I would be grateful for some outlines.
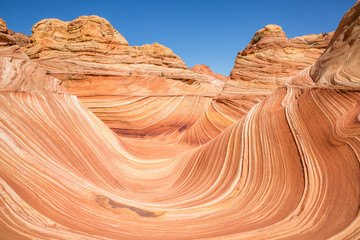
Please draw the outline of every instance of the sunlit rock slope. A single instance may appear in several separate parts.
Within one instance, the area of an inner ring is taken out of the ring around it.
[[[289,78],[312,64],[318,59],[329,43],[334,33],[324,33],[317,35],[314,34],[288,39],[280,26],[274,25],[268,25],[256,32],[253,38],[245,49],[239,52],[235,61],[235,65],[230,75],[230,80],[225,84],[224,92],[262,91],[271,93],[275,89],[285,83]]]
[[[65,22],[55,19],[49,19],[43,20],[34,25],[32,35],[25,51],[33,61],[38,63],[45,70],[48,75],[60,78],[68,93],[76,95],[83,104],[113,130],[119,137],[123,138],[127,148],[132,153],[145,158],[159,157],[163,158],[176,156],[180,152],[200,145],[209,141],[242,116],[254,105],[266,96],[264,94],[236,95],[230,97],[221,95],[225,82],[223,76],[217,75],[208,71],[204,72],[188,69],[184,62],[168,48],[157,43],[140,46],[129,46],[125,38],[104,19],[96,16],[82,16],[70,22]],[[138,145],[151,146],[139,150]],[[167,150],[163,149],[165,144]]]
[[[0,98],[0,230],[2,239],[329,239],[360,239],[360,162],[360,90],[357,85],[360,77],[358,52],[360,46],[357,38],[359,31],[360,3],[356,3],[352,9],[345,15],[327,49],[313,67],[304,70],[236,120],[228,127],[207,142],[167,158],[156,158],[156,152],[150,160],[141,156],[141,151],[163,151],[159,146],[144,145],[131,150],[123,136],[117,135],[72,95],[66,94],[56,78],[50,77],[45,71],[37,73],[37,82],[23,64],[7,64],[19,58],[3,54],[1,63]],[[10,44],[1,44],[1,53],[9,51],[15,47]],[[188,95],[177,104],[194,104],[196,99],[189,100]],[[215,103],[209,99],[215,111],[220,104],[232,105],[224,100]],[[157,113],[177,103],[154,109]],[[235,115],[240,113],[228,107],[228,115]],[[34,69],[38,66],[24,57],[23,63],[29,62]],[[13,86],[7,82],[15,82],[19,79],[24,79]],[[208,110],[208,118],[217,117]],[[139,114],[138,119],[146,117],[147,113]],[[198,127],[194,135],[202,133]],[[218,120],[220,124],[227,119]]]

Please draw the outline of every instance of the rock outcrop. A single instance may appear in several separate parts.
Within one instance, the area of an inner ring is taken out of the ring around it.
[[[360,87],[358,79],[358,74],[360,66],[359,60],[360,58],[360,46],[359,42],[360,34],[360,29],[358,20],[360,13],[360,5],[356,4],[344,17],[340,23],[328,47],[324,53],[311,69],[310,74],[317,86],[336,88],[358,89]],[[348,52],[350,54],[344,54],[344,52]]]
[[[189,70],[184,62],[169,49],[157,43],[140,46],[129,46],[125,38],[116,31],[105,19],[95,16],[84,16],[69,22],[65,22],[54,19],[43,20],[34,25],[29,43],[25,52],[50,75],[60,79],[66,88],[68,93],[78,96],[81,102],[94,113],[115,132],[120,136],[127,139],[126,143],[129,150],[137,151],[139,145],[145,137],[162,139],[151,144],[158,146],[169,145],[173,146],[175,141],[186,146],[174,146],[175,150],[169,150],[171,156],[178,153],[176,149],[182,149],[208,141],[218,134],[246,112],[249,108],[248,104],[241,104],[233,102],[232,109],[244,108],[239,115],[235,110],[223,117],[222,113],[228,110],[216,109],[217,115],[220,119],[231,119],[222,124],[214,123],[214,119],[206,123],[210,126],[216,124],[216,134],[210,133],[200,141],[188,136],[181,140],[200,117],[206,121],[207,111],[211,111],[212,105],[223,106],[223,104],[216,104],[216,99],[212,100],[223,88],[224,82],[218,79],[220,75],[199,73]],[[149,157],[150,152],[140,151],[141,156]],[[164,150],[158,152],[164,157],[168,157]],[[258,102],[249,99],[248,102]]]
[[[26,35],[21,33],[17,33],[7,28],[5,21],[0,18],[0,46],[9,45],[13,45],[15,44],[21,47],[22,49],[22,51],[25,47],[27,45],[29,36]]]
[[[208,75],[214,77],[216,79],[226,82],[229,78],[230,77],[224,76],[218,73],[214,73],[210,68],[209,66],[202,64],[198,65],[198,64],[189,69],[196,73],[198,73]]]
[[[52,75],[62,80],[69,92],[78,96],[105,95],[119,95],[123,94],[142,95],[154,94],[159,95],[175,95],[192,94],[213,95],[217,93],[214,87],[210,84],[213,79],[205,75],[197,74],[189,71],[185,63],[169,49],[157,43],[131,47],[122,35],[112,27],[110,23],[104,19],[96,16],[82,16],[70,22],[65,22],[55,19],[49,19],[43,20],[34,25],[26,53]]]
[[[256,32],[252,40],[244,50],[240,51],[235,61],[235,65],[230,75],[230,79],[226,84],[224,88],[224,92],[235,92],[254,91],[271,92],[275,89],[283,84],[292,76],[298,73],[302,70],[311,65],[319,58],[329,43],[334,33],[324,33],[317,35],[314,34],[288,39],[280,26],[274,25],[268,25]]]
[[[229,78],[220,74],[216,73],[215,73],[211,70],[209,66],[202,64],[198,65],[196,65],[189,69],[193,72],[206,75],[212,77],[213,79],[210,84],[213,86],[215,86],[217,91],[219,92],[223,92],[222,91],[225,83]]]
[[[0,80],[0,87],[1,91],[18,91],[41,92],[64,92],[65,90],[61,83],[61,81],[49,75],[45,75],[46,72],[36,64],[30,61],[29,57],[23,53],[21,48],[16,44],[16,40],[10,35],[5,22],[0,18],[0,73],[1,71]]]
[[[121,51],[121,46],[128,46],[128,43],[122,35],[113,28],[109,22],[102,18],[95,16],[82,16],[70,22],[66,22],[56,19],[45,19],[35,24],[32,29],[33,34],[30,39],[30,45],[27,50],[27,54],[32,58],[39,58],[56,54],[63,54],[77,52],[86,52],[107,54],[113,52]]]
[[[14,45],[15,43],[15,39],[11,36],[8,33],[7,25],[6,25],[5,21],[0,18],[0,47]]]
[[[13,31],[8,29],[8,34],[12,36],[14,38],[16,45],[20,46],[24,51],[27,44],[28,44],[29,36],[25,34],[16,32]]]

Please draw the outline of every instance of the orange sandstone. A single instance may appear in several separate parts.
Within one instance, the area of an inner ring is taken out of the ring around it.
[[[199,134],[198,147],[184,149],[173,157],[161,158],[155,155],[150,159],[141,158],[141,150],[154,148],[152,143],[131,150],[137,154],[130,153],[126,141],[118,137],[98,118],[79,102],[76,96],[40,88],[21,64],[3,64],[0,74],[5,77],[2,82],[16,82],[19,76],[25,76],[18,87],[11,89],[11,85],[0,86],[0,211],[0,231],[3,239],[288,239],[360,239],[360,167],[359,163],[360,149],[360,102],[358,61],[356,49],[360,11],[358,1],[342,20],[329,47],[315,65],[302,71],[259,103],[254,106],[240,119],[233,117],[239,114],[235,103],[225,99],[214,103],[212,98],[202,102],[195,96],[182,96],[178,99],[167,96],[173,104],[163,104],[160,98],[132,97],[115,99],[120,104],[111,104],[114,108],[123,104],[129,111],[118,111],[129,124],[144,124],[139,120],[157,112],[159,117],[158,122],[164,121],[160,116],[168,113],[176,120],[181,114],[174,109],[192,109],[194,116],[198,108],[190,104],[211,104],[195,131],[188,130],[189,138]],[[9,55],[16,46],[0,46],[0,55],[10,62],[19,57]],[[38,74],[37,80],[55,87],[59,81],[43,72]],[[93,109],[100,105],[105,99],[94,101]],[[206,133],[216,130],[220,132],[216,137]],[[189,114],[177,123],[189,121]],[[221,124],[228,122],[229,126],[225,130]],[[137,128],[137,133],[142,135],[142,128]],[[159,144],[154,150],[162,151]],[[208,128],[212,120],[214,129]],[[153,105],[149,108],[140,108],[145,105]],[[163,151],[167,151],[168,146],[163,146]],[[3,75],[9,71],[14,74]]]
[[[235,65],[230,75],[230,80],[225,83],[224,92],[230,93],[233,92],[254,91],[271,92],[279,86],[285,83],[292,76],[314,63],[321,55],[329,43],[333,33],[325,33],[317,35],[314,34],[288,39],[280,26],[274,25],[268,25],[256,32],[252,40],[244,50],[240,51],[235,61]]]

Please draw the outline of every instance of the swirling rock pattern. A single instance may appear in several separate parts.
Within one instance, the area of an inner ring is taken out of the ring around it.
[[[140,156],[140,150],[130,152],[128,143],[112,131],[79,101],[76,96],[53,91],[7,90],[0,91],[0,230],[2,239],[329,239],[360,239],[360,119],[360,91],[353,86],[337,84],[345,82],[336,73],[330,87],[313,76],[321,72],[321,58],[318,64],[301,72],[285,86],[279,88],[237,119],[217,117],[241,115],[230,105],[242,104],[241,98],[225,99],[216,102],[211,98],[198,101],[198,95],[169,100],[193,109],[194,102],[212,106],[206,108],[208,119],[222,121],[231,124],[218,135],[194,148],[189,148],[173,157],[147,159]],[[147,118],[146,110],[135,110],[137,106],[155,104],[156,99],[134,97],[127,99],[108,99],[118,105],[138,115],[129,114],[129,132],[137,126],[152,128],[137,119]],[[345,16],[338,29],[348,29],[359,24],[359,1]],[[335,47],[346,43],[357,32],[352,30],[347,38],[334,37],[332,54],[336,57],[340,50]],[[10,66],[16,74],[26,74],[20,64],[4,66],[1,71],[6,72]],[[352,83],[360,78],[360,71],[347,72]],[[352,48],[342,48],[342,54],[352,56]],[[222,107],[223,114],[216,113],[222,103],[227,107]],[[355,62],[341,62],[358,66],[359,61]],[[157,111],[159,116],[163,115],[161,107]],[[198,134],[202,124],[195,128]],[[184,116],[183,121],[188,121],[189,116]],[[347,69],[345,64],[338,69]],[[47,78],[45,73],[38,78]],[[96,108],[96,100],[91,107]]]
[[[103,97],[100,99],[96,97],[79,97],[82,103],[91,111],[95,114],[121,138],[128,151],[137,156],[143,158],[166,158],[175,156],[187,149],[193,148],[208,142],[247,113],[254,105],[263,99],[266,95],[253,95],[245,94],[230,98],[212,98],[197,96],[160,97],[148,96],[140,97],[132,96],[119,96]]]
[[[260,101],[261,94],[255,95],[231,97],[231,104],[221,104],[223,96],[215,97],[222,92],[226,77],[214,73],[208,68],[188,69],[184,62],[169,49],[157,43],[132,47],[128,45],[124,37],[117,32],[105,19],[95,16],[83,16],[70,22],[65,22],[54,19],[43,20],[34,25],[29,43],[25,52],[52,76],[61,79],[68,93],[78,96],[81,102],[121,137],[126,139],[128,150],[142,157],[154,156],[154,150],[144,151],[138,151],[139,142],[145,141],[147,146],[154,148],[163,148],[164,144],[168,147],[168,151],[158,151],[157,157],[170,157],[178,154],[180,149],[193,148],[210,140],[241,117],[255,104]],[[243,103],[239,103],[239,99],[246,99]]]

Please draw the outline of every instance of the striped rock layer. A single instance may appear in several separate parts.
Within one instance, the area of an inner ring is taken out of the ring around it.
[[[258,84],[234,93],[227,87],[231,80],[225,84],[224,79],[201,66],[194,69],[187,69],[185,63],[169,49],[157,43],[138,47],[129,46],[125,38],[104,19],[96,16],[83,16],[70,22],[65,22],[55,19],[42,20],[33,27],[33,34],[29,41],[26,52],[30,57],[46,70],[47,74],[61,79],[68,92],[79,97],[80,101],[121,137],[126,138],[130,151],[138,150],[138,145],[150,145],[154,148],[161,148],[164,144],[169,147],[169,151],[159,151],[159,157],[170,157],[179,153],[178,149],[188,149],[205,143],[215,137],[227,127],[239,119],[254,105],[264,98],[274,90],[274,79],[270,79],[271,89],[264,89],[265,84]],[[287,44],[288,39],[281,30],[280,34],[280,40],[274,43],[275,30],[271,30],[268,38],[264,37],[261,41],[270,51],[279,51],[279,42]],[[295,66],[298,71],[314,61],[318,55],[314,55],[310,60],[305,56],[297,54],[297,57],[307,64]],[[251,67],[245,66],[252,73],[252,77],[261,77],[261,71],[254,72]],[[153,153],[141,150],[139,155],[149,157]],[[288,60],[289,69],[294,69],[294,64]],[[324,46],[317,43],[317,47],[322,51]],[[254,49],[262,54],[264,48]],[[282,60],[277,56],[273,56],[286,63],[287,59]],[[264,31],[259,31],[256,36],[261,32],[265,36]],[[305,36],[311,39],[315,36]],[[281,39],[282,34],[286,40]],[[265,77],[270,78],[268,73]]]
[[[274,25],[268,25],[256,32],[252,40],[244,50],[239,52],[235,61],[235,65],[230,74],[230,80],[225,83],[224,92],[229,93],[249,91],[256,91],[271,92],[278,87],[284,84],[291,77],[314,63],[320,56],[326,48],[333,36],[333,32],[329,33],[324,33],[317,35],[314,34],[288,39],[280,26]]]
[[[184,62],[168,48],[157,43],[134,47],[129,46],[125,38],[104,19],[96,16],[82,16],[70,22],[65,22],[55,19],[49,19],[43,20],[34,25],[30,39],[25,52],[35,62],[45,69],[47,74],[61,80],[68,93],[76,95],[83,104],[113,130],[120,137],[124,138],[130,152],[148,158],[154,154],[154,149],[161,149],[165,144],[168,150],[158,150],[155,157],[171,157],[186,149],[196,147],[207,142],[216,136],[246,113],[250,108],[266,96],[265,94],[239,94],[229,97],[216,96],[223,91],[225,76],[213,74],[210,69],[204,70],[188,69]],[[147,150],[139,150],[138,145],[152,146]]]
[[[30,87],[34,82],[30,78],[12,89],[0,90],[0,190],[0,231],[3,239],[329,239],[360,239],[360,119],[360,90],[356,85],[360,78],[359,63],[355,50],[360,43],[353,39],[357,36],[360,19],[360,1],[346,13],[337,30],[330,46],[314,66],[303,71],[252,108],[247,113],[206,143],[168,158],[144,158],[135,153],[152,146],[138,146],[138,150],[130,150],[127,142],[112,131],[74,96],[49,87],[56,86],[57,80],[44,72],[37,77],[48,84],[42,90],[32,91]],[[28,74],[21,63],[2,65],[1,75],[12,71],[12,76]],[[197,101],[187,96],[177,104],[189,104]],[[345,55],[348,61],[334,61],[336,57]],[[224,99],[213,104],[214,108],[228,102]],[[5,45],[1,50],[13,48]]]
[[[157,43],[140,46],[130,46],[123,36],[106,20],[97,16],[82,16],[68,23],[57,19],[44,19],[33,26],[31,36],[25,52],[52,75],[62,80],[70,93],[81,96],[132,94],[143,95],[155,94],[166,95],[177,95],[192,94],[213,95],[217,93],[212,83],[220,80],[190,71],[182,60],[169,49]]]
[[[217,87],[217,91],[220,92],[222,92],[224,87],[225,82],[230,78],[226,76],[224,76],[218,73],[214,73],[210,68],[210,67],[204,64],[196,64],[191,68],[189,69],[193,72],[203,74],[214,77],[216,79],[221,81],[213,81],[212,84]]]

